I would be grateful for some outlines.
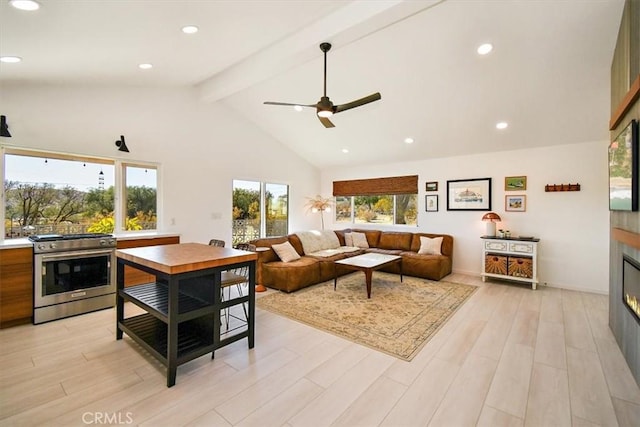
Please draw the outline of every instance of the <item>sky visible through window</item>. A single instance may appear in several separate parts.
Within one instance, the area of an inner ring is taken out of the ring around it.
[[[233,180],[233,189],[242,189],[254,191],[260,191],[261,183],[255,181]],[[288,191],[288,186],[284,184],[267,184],[267,191],[273,194],[274,200],[278,200],[279,197],[287,195]]]
[[[46,164],[44,158],[14,155],[5,155],[5,179],[27,183],[49,183],[58,188],[69,186],[82,191],[88,191],[93,188],[98,188],[100,170],[104,175],[104,189],[114,186],[114,165],[92,163],[88,162],[52,159],[46,159]],[[156,189],[156,173],[146,173],[144,168],[128,168],[127,175],[127,186],[143,186]]]

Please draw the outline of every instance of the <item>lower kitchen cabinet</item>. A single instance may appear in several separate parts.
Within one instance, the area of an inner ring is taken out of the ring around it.
[[[33,249],[30,247],[26,248],[4,249],[0,250],[0,328],[4,328],[30,322],[33,311]]]

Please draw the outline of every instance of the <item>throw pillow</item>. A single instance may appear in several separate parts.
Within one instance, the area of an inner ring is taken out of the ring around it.
[[[346,233],[344,234],[345,242],[345,246],[353,247],[354,246],[353,242],[352,233]]]
[[[420,240],[421,244],[418,254],[442,255],[441,251],[441,247],[443,239],[443,237],[430,238],[428,237],[420,236]]]
[[[364,233],[357,232],[353,232],[351,233],[353,246],[355,246],[361,248],[369,248],[368,242]]]
[[[300,256],[290,242],[287,241],[281,244],[276,244],[272,245],[272,248],[283,262],[289,262],[294,261],[301,258]]]

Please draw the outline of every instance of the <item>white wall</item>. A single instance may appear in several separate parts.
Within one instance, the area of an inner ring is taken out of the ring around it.
[[[515,234],[540,236],[540,278],[551,286],[608,293],[608,227],[606,142],[590,143],[392,164],[332,169],[321,172],[250,123],[217,104],[202,104],[191,90],[161,88],[30,86],[4,84],[0,91],[2,114],[7,116],[13,138],[3,138],[1,143],[19,147],[160,163],[163,203],[159,217],[161,231],[180,233],[184,242],[204,242],[213,237],[231,240],[231,186],[234,178],[290,184],[290,232],[320,227],[319,215],[308,214],[304,206],[307,197],[317,194],[331,195],[333,180],[418,174],[420,193],[419,231],[448,233],[454,236],[454,271],[478,275],[481,265],[480,236],[485,232],[480,212],[446,212],[446,180],[493,177],[493,209],[504,219],[498,228],[508,228]],[[528,176],[527,211],[523,213],[504,212],[504,176],[523,175]],[[424,186],[427,181],[439,181],[440,212],[424,212]],[[581,192],[544,193],[544,184],[570,183],[582,184]],[[131,153],[120,153],[113,144],[124,133]],[[327,214],[325,221],[329,228],[345,228],[332,222]]]
[[[453,271],[479,275],[481,267],[481,236],[485,231],[485,225],[480,219],[485,212],[471,211],[446,211],[446,180],[492,177],[492,210],[500,215],[503,221],[496,228],[508,229],[515,235],[539,236],[539,274],[541,282],[550,286],[604,293],[608,293],[608,266],[609,234],[607,142],[598,142],[540,148],[382,165],[330,169],[322,172],[322,194],[331,195],[333,180],[357,179],[419,174],[419,231],[451,234],[454,238]],[[504,212],[504,194],[523,194],[527,196],[526,212]],[[504,192],[504,177],[527,175],[527,190],[522,192]],[[581,183],[581,192],[544,192],[545,184]],[[426,194],[439,194],[439,212],[425,212],[424,198]],[[439,181],[438,193],[425,193],[426,181]],[[400,230],[415,230],[415,226],[385,227]],[[340,229],[345,225],[333,223],[331,228]]]
[[[231,242],[232,179],[249,179],[290,185],[290,230],[319,228],[319,218],[306,214],[304,206],[308,197],[317,194],[319,189],[319,171],[250,123],[218,104],[205,104],[198,100],[197,94],[189,89],[163,89],[127,87],[29,86],[4,84],[0,91],[2,114],[6,115],[13,138],[2,138],[0,143],[17,147],[160,163],[161,196],[164,204],[159,209],[159,228],[163,231],[180,234],[183,242],[206,242],[213,237]],[[121,153],[114,144],[121,134],[125,136],[130,153]]]

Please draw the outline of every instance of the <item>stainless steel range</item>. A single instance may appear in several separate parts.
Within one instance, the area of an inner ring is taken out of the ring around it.
[[[65,235],[52,234],[30,236],[29,238],[34,244],[34,310],[33,323],[36,324],[97,310],[112,307],[115,303],[116,279],[116,240],[111,234],[101,234],[89,233]]]

